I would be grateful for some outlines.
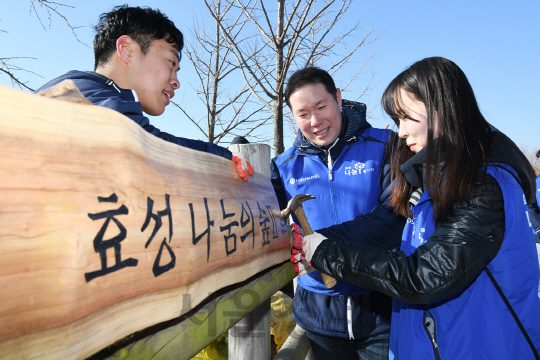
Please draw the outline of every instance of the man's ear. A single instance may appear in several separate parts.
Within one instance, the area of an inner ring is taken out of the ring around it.
[[[116,54],[120,59],[124,63],[127,65],[131,65],[132,61],[132,52],[134,49],[134,40],[127,35],[123,35],[117,39],[116,44]]]
[[[341,107],[342,106],[342,102],[341,91],[338,87],[336,90],[336,99],[338,103],[339,107]]]

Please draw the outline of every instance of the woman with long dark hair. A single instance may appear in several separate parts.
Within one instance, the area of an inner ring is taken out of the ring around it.
[[[336,234],[346,235],[346,229],[354,226],[354,221],[325,229],[303,239],[295,237],[293,259],[303,258],[318,270],[339,279],[382,292],[394,298],[391,328],[390,356],[397,359],[536,359],[540,350],[540,273],[533,232],[528,218],[527,205],[535,198],[534,171],[526,158],[509,138],[492,127],[481,114],[472,89],[463,71],[451,61],[440,57],[432,57],[417,62],[396,77],[383,94],[383,107],[399,128],[399,144],[392,161],[393,196],[392,203],[396,212],[408,218],[400,248],[393,251],[362,245],[362,239],[338,240]]]

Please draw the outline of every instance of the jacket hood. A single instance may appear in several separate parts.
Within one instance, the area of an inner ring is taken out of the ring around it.
[[[371,126],[366,119],[366,105],[362,103],[343,99],[342,102],[341,112],[342,120],[342,128],[338,137],[338,140],[334,147],[335,148],[343,147],[351,137],[358,136]],[[307,140],[300,130],[293,144],[294,147],[304,153],[311,154],[317,154],[325,151],[321,146],[319,146],[314,144]]]
[[[67,79],[73,80],[81,92],[85,95],[87,90],[93,93],[97,83],[98,87],[103,86],[107,87],[120,94],[121,97],[128,101],[138,101],[137,95],[134,90],[121,88],[112,80],[101,74],[91,71],[84,71],[72,70],[65,74],[50,81],[33,92],[38,93],[55,85]],[[118,109],[114,109],[122,113],[125,113]],[[142,113],[142,107],[140,111]]]
[[[41,86],[41,87],[34,91],[35,94],[54,85],[62,81],[67,79],[74,80],[82,80],[101,81],[105,84],[109,79],[102,75],[92,71],[84,71],[72,70],[63,75],[56,78],[52,80]]]
[[[533,167],[522,152],[513,141],[504,134],[497,130],[494,130],[494,139],[492,147],[492,152],[490,162],[495,163],[501,163],[509,166],[517,173],[518,181],[523,190],[529,204],[535,199],[536,193],[536,176]]]

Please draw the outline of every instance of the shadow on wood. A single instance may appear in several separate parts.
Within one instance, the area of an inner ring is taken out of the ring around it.
[[[191,358],[245,316],[265,302],[277,291],[292,279],[295,275],[293,264],[289,262],[285,263],[256,276],[244,283],[233,286],[220,291],[192,312],[178,319],[163,323],[127,338],[90,358],[89,360],[116,359],[175,359],[182,360]]]

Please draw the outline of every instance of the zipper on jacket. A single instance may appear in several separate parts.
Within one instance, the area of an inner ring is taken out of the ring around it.
[[[359,142],[359,140],[356,136],[352,136],[351,138],[347,140],[347,144],[350,146],[356,143],[357,142]]]
[[[352,308],[353,310],[352,298],[351,296],[347,296],[347,307],[346,305],[347,311],[347,315],[346,313],[349,338],[350,340],[354,340],[353,329]]]
[[[106,83],[107,86],[112,86],[120,93],[121,93],[120,89],[117,87],[113,80],[109,79]]]
[[[432,313],[428,310],[423,310],[423,325],[426,332],[432,344],[434,353],[436,360],[441,360],[439,351],[439,347],[437,343],[436,332],[436,326],[434,318]]]
[[[329,147],[327,151],[328,165],[329,178],[332,182],[333,178],[332,171],[333,165],[331,157],[331,150],[336,144],[339,140],[339,138],[337,138],[333,144]]]

